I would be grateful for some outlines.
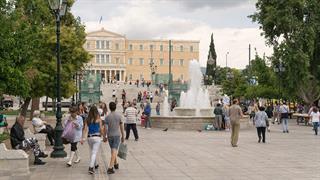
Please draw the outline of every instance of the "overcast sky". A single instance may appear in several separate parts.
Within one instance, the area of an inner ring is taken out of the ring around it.
[[[127,39],[173,39],[200,40],[200,61],[202,66],[206,65],[211,33],[213,33],[217,55],[217,63],[221,66],[226,66],[226,53],[229,52],[228,57],[228,67],[243,68],[248,64],[248,46],[251,42],[252,50],[252,57],[254,56],[254,47],[261,56],[264,53],[269,56],[272,52],[272,48],[266,46],[264,38],[260,36],[260,31],[257,24],[253,23],[247,16],[251,14],[255,11],[255,0],[77,0],[71,9],[75,16],[79,16],[86,26],[86,31],[89,32],[103,28],[117,33],[126,35]],[[102,22],[99,21],[102,15]]]

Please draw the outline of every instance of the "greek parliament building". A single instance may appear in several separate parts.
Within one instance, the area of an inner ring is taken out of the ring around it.
[[[152,80],[152,74],[165,75],[168,77],[169,71],[169,40],[129,40],[123,35],[108,31],[103,28],[101,30],[88,33],[84,47],[92,56],[91,61],[86,66],[86,70],[91,73],[100,74],[107,82],[115,80],[122,82],[127,81],[145,80],[147,81]],[[189,79],[188,70],[189,61],[193,59],[199,60],[199,41],[186,40],[171,40],[172,49],[171,53],[172,65],[172,73],[174,81],[179,80],[186,81]]]

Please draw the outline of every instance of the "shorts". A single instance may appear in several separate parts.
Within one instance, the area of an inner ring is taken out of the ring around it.
[[[109,145],[111,149],[115,149],[118,150],[120,142],[120,136],[110,136],[112,137],[108,137],[108,139]]]

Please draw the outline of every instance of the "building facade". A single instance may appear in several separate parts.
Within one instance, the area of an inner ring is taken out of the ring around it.
[[[129,40],[123,35],[108,31],[102,28],[101,30],[88,33],[86,39],[87,40],[84,47],[92,56],[91,61],[86,66],[86,70],[92,73],[101,74],[102,78],[109,82],[114,80],[122,82],[127,81],[133,82],[137,80],[144,80],[148,81],[151,80],[154,74],[169,74],[169,40]],[[172,49],[171,53],[172,65],[172,73],[174,81],[180,80],[187,81],[189,78],[188,69],[189,61],[194,59],[199,60],[199,41],[179,40],[171,40]]]

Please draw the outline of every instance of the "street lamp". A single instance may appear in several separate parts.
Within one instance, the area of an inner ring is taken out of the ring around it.
[[[61,107],[61,79],[60,74],[61,76],[60,69],[61,64],[60,53],[60,18],[65,15],[67,7],[67,1],[65,0],[48,0],[51,9],[54,13],[56,21],[56,35],[57,39],[56,44],[56,48],[57,68],[57,82],[56,86],[57,98],[57,106],[56,117],[55,138],[55,144],[53,148],[54,149],[52,153],[51,152],[51,157],[56,158],[62,158],[67,156],[67,154],[64,150],[64,147],[62,142],[61,137],[63,130],[62,124],[61,121],[62,116]]]
[[[279,92],[278,97],[279,102],[280,104],[281,92],[281,76],[282,72],[286,71],[285,70],[285,67],[283,65],[281,61],[280,60],[279,64],[274,67],[274,72],[277,73],[278,73],[278,86],[279,84],[278,89]]]

